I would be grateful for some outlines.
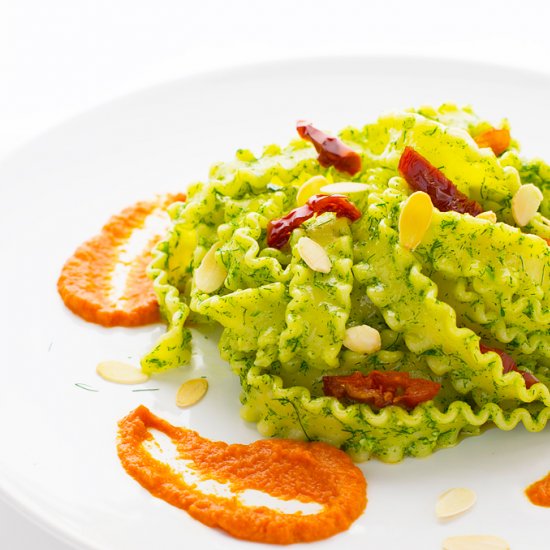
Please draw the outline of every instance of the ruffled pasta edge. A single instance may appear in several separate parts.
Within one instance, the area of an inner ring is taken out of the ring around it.
[[[537,413],[520,406],[508,412],[496,403],[489,403],[475,410],[465,401],[454,401],[442,412],[431,401],[418,406],[411,412],[396,406],[389,406],[376,413],[367,404],[344,405],[333,397],[313,397],[306,388],[298,386],[284,388],[282,378],[267,373],[260,367],[247,368],[243,362],[241,374],[243,408],[241,412],[244,419],[256,423],[259,432],[266,437],[289,437],[295,439],[326,441],[343,449],[359,462],[374,458],[391,463],[400,462],[405,456],[418,457],[427,456],[437,449],[455,446],[463,436],[480,434],[483,428],[493,424],[504,431],[513,430],[521,421],[527,430],[534,432],[541,431],[546,425],[550,416],[550,407],[542,407]]]
[[[191,357],[191,332],[184,325],[189,313],[189,306],[181,299],[179,290],[173,285],[168,282],[168,273],[166,269],[169,255],[167,251],[174,236],[174,226],[168,233],[167,238],[159,242],[153,250],[153,258],[147,269],[147,274],[153,281],[153,287],[158,300],[161,312],[168,324],[167,330],[157,341],[154,346],[141,360],[142,371],[148,374],[165,371],[179,366],[188,363]],[[181,208],[181,203],[174,203],[168,210],[173,220]]]

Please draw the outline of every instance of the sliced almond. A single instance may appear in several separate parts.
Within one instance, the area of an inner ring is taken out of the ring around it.
[[[324,176],[318,175],[312,177],[302,184],[298,191],[296,199],[297,205],[300,206],[304,205],[307,202],[309,198],[319,193],[321,188],[329,183]]]
[[[307,265],[314,271],[325,273],[330,272],[332,265],[329,257],[324,248],[315,241],[307,237],[301,237],[297,242],[296,247],[300,256]]]
[[[510,550],[509,544],[504,540],[498,537],[490,535],[464,535],[449,537],[443,541],[442,550]]]
[[[208,387],[208,383],[206,379],[202,378],[198,378],[189,380],[183,383],[178,390],[176,397],[176,403],[178,407],[188,407],[200,401],[207,391]]]
[[[399,241],[402,246],[410,250],[414,250],[420,243],[430,225],[433,213],[433,205],[428,194],[418,190],[408,197],[401,211],[399,222]]]
[[[346,330],[343,342],[344,346],[352,351],[363,354],[371,354],[381,350],[381,335],[376,329],[367,325],[358,325],[360,326],[351,327]]]
[[[321,193],[332,194],[351,194],[355,193],[364,192],[368,190],[368,185],[363,183],[353,182],[339,182],[337,183],[329,184],[324,186],[320,189]]]
[[[436,516],[441,519],[444,519],[452,517],[462,513],[469,509],[473,506],[477,499],[476,495],[472,490],[465,488],[453,488],[441,494],[437,500],[435,510]]]
[[[97,365],[96,370],[97,374],[108,381],[120,384],[140,384],[146,382],[150,377],[133,366],[122,362],[110,360],[101,362]]]
[[[215,243],[204,256],[200,265],[195,271],[195,286],[201,291],[207,293],[212,293],[221,287],[227,276],[227,271],[224,266],[218,263],[216,259],[216,252],[220,245],[220,243]]]
[[[492,223],[496,223],[497,222],[497,218],[495,213],[491,210],[487,211],[482,212],[475,217],[478,219],[480,219],[488,221]]]
[[[525,184],[520,187],[512,199],[511,203],[513,216],[518,226],[522,227],[528,224],[537,212],[543,199],[543,195],[541,190],[533,184]]]

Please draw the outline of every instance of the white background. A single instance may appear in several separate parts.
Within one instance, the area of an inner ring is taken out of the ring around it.
[[[0,161],[17,147],[73,115],[135,90],[202,71],[269,60],[332,54],[407,55],[484,61],[550,73],[550,3],[541,1],[502,1],[464,0],[460,2],[428,1],[279,0],[275,2],[235,0],[230,1],[122,0],[0,0]],[[64,550],[68,548],[0,501],[0,547],[4,550]]]

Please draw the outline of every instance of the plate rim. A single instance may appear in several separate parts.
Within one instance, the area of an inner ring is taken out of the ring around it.
[[[407,69],[411,65],[434,66],[438,65],[443,71],[458,70],[473,70],[484,73],[490,71],[496,74],[514,73],[519,76],[550,85],[550,71],[538,70],[507,63],[490,62],[471,59],[408,54],[378,54],[374,55],[360,54],[337,54],[330,55],[287,57],[246,63],[238,63],[226,67],[205,69],[180,77],[171,78],[126,92],[100,102],[66,117],[31,136],[13,149],[8,151],[4,157],[0,159],[0,170],[15,159],[28,148],[52,134],[63,130],[67,126],[78,123],[97,112],[148,94],[154,94],[161,89],[189,82],[194,83],[202,81],[216,80],[224,76],[230,76],[291,67],[295,68],[309,63],[316,64],[328,63],[333,65],[339,63],[386,64],[404,65]]]
[[[63,133],[75,126],[86,124],[87,120],[104,110],[116,108],[118,104],[153,95],[164,89],[190,83],[194,85],[206,85],[210,81],[216,81],[225,77],[235,78],[240,76],[261,77],[261,73],[277,71],[294,71],[308,64],[319,68],[326,63],[332,67],[342,63],[351,68],[353,64],[358,64],[358,73],[362,67],[374,66],[378,68],[401,66],[412,72],[415,67],[425,71],[430,68],[439,70],[443,73],[466,74],[473,79],[484,74],[489,80],[512,75],[550,88],[550,72],[509,64],[466,59],[404,54],[373,55],[357,54],[335,54],[329,55],[282,58],[238,64],[196,72],[135,89],[94,105],[67,117],[34,135],[7,153],[0,161],[0,174],[12,163],[16,163],[18,157],[53,134]],[[101,546],[82,535],[34,502],[24,491],[19,491],[4,472],[0,470],[0,500],[54,538],[72,547],[90,550],[100,550]]]

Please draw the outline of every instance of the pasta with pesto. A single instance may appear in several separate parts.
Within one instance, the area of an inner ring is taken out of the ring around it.
[[[171,205],[172,228],[156,248],[149,270],[168,329],[142,361],[142,369],[149,374],[186,364],[191,356],[192,338],[186,323],[217,322],[223,329],[218,346],[222,357],[241,380],[242,417],[256,424],[261,435],[325,441],[342,448],[358,461],[374,458],[394,463],[406,456],[423,457],[437,449],[455,445],[462,436],[478,434],[489,424],[508,431],[521,423],[530,431],[543,430],[550,414],[550,168],[541,160],[524,160],[514,139],[500,153],[483,144],[494,128],[469,109],[447,104],[435,109],[430,107],[391,113],[362,128],[344,128],[338,141],[360,157],[360,169],[352,174],[329,164],[331,151],[321,153],[315,140],[297,139],[284,148],[271,145],[259,157],[240,149],[234,161],[213,165],[207,182],[194,184],[188,189],[188,201]],[[429,186],[436,171],[443,173],[458,191],[492,216],[478,216],[436,206],[416,247],[404,246],[400,219],[414,191],[399,162],[407,148],[413,150],[431,163]],[[327,394],[325,382],[353,375],[402,376],[439,388],[433,397],[402,407],[402,387],[387,404]],[[302,215],[310,207],[297,204],[297,193],[313,176],[323,176],[327,183],[356,182],[344,199],[361,213],[355,222],[333,209]],[[540,199],[528,223],[518,226],[514,196],[525,185],[535,186],[534,196]],[[366,325],[380,338],[375,348],[366,352],[349,344],[349,329]],[[298,219],[285,246],[270,246],[269,236],[274,220]],[[298,243],[307,237],[320,246],[325,269],[317,269]],[[215,277],[206,267],[206,254],[215,264]],[[506,120],[499,131],[509,132]]]

